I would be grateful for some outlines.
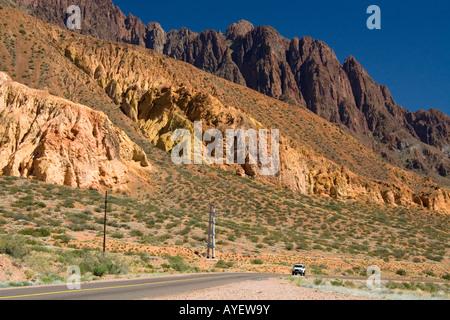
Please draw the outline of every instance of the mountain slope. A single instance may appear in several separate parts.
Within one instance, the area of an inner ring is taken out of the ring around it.
[[[300,259],[309,265],[312,273],[335,275],[364,274],[368,265],[378,265],[389,277],[404,268],[408,277],[449,277],[448,225],[449,191],[429,179],[391,165],[344,130],[303,108],[297,108],[148,49],[116,42],[108,42],[66,31],[13,9],[3,7],[0,11],[0,68],[22,85],[11,81],[4,74],[0,87],[1,133],[0,150],[7,150],[0,161],[13,157],[11,170],[2,174],[27,176],[33,180],[0,175],[0,252],[12,255],[10,244],[21,244],[22,256],[10,258],[28,274],[49,278],[49,272],[59,273],[85,259],[94,269],[93,259],[103,242],[104,200],[102,193],[81,188],[115,189],[109,194],[107,238],[107,251],[129,261],[130,273],[172,272],[198,266],[197,270],[222,269],[282,273]],[[205,128],[278,128],[281,132],[281,172],[273,178],[260,177],[253,166],[174,165],[170,156],[170,133],[179,126],[191,130],[193,120],[202,120]],[[216,203],[217,258],[224,261],[212,265],[204,260],[209,204]],[[66,160],[79,179],[47,180],[44,175],[34,176],[35,161],[54,160],[40,172],[54,172],[59,160]],[[94,185],[82,172],[91,164],[95,164]],[[105,178],[98,167],[102,164],[113,166]],[[35,179],[71,185],[72,187],[41,183]],[[113,180],[115,176],[121,177],[122,168],[126,179]],[[8,262],[0,270],[7,274]]]
[[[133,15],[126,16],[108,0],[94,1],[84,0],[72,1],[14,0],[16,5],[39,18],[65,28],[66,10],[69,5],[76,4],[82,8],[83,27],[80,33],[103,39],[140,45],[189,63],[201,69],[294,105],[304,106],[323,118],[347,129],[354,136],[393,164],[434,178],[442,184],[449,185],[450,160],[448,154],[450,146],[450,119],[447,115],[430,110],[412,113],[397,104],[390,94],[387,88],[374,82],[354,57],[348,58],[342,66],[331,49],[323,42],[306,37],[287,40],[274,29],[268,26],[255,27],[247,21],[241,21],[230,26],[225,35],[210,29],[199,34],[184,28],[166,33],[158,23],[152,22],[146,26]]]
[[[263,181],[307,194],[326,195],[336,198],[397,205],[418,205],[445,211],[449,200],[448,191],[429,180],[391,166],[347,133],[303,108],[294,109],[287,104],[201,71],[187,64],[167,58],[153,51],[129,45],[105,42],[62,30],[42,22],[13,9],[2,9],[0,13],[1,30],[0,39],[1,67],[19,81],[23,81],[30,86],[47,90],[53,94],[67,97],[76,102],[88,105],[105,112],[136,141],[147,140],[167,151],[171,149],[167,138],[175,128],[170,123],[185,123],[188,128],[192,128],[192,121],[201,120],[209,127],[277,128],[281,130],[281,172],[274,178],[257,177],[250,166],[223,168],[248,177],[254,177]]]

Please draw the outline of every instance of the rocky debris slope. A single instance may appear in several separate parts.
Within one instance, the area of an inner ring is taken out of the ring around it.
[[[142,149],[135,144],[102,113],[57,97],[52,96],[45,92],[34,90],[14,82],[4,73],[0,73],[0,174],[34,178],[43,182],[89,189],[98,189],[103,187],[126,190],[130,183],[136,183],[139,179],[140,171],[149,166],[146,155]]]

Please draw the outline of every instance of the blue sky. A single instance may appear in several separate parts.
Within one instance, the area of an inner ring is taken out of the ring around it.
[[[397,103],[413,111],[423,109],[436,108],[450,115],[450,2],[442,0],[436,1],[351,0],[291,1],[238,1],[230,0],[225,2],[207,1],[149,1],[113,0],[114,4],[119,6],[125,14],[131,13],[146,22],[158,21],[166,31],[183,27],[199,32],[208,29],[225,31],[230,24],[241,19],[247,20],[256,25],[269,25],[275,28],[286,38],[301,37],[307,35],[326,42],[335,52],[342,63],[346,57],[353,55],[377,82],[388,87]],[[366,11],[369,5],[378,5],[381,9],[382,30],[369,30],[366,26],[368,15]]]

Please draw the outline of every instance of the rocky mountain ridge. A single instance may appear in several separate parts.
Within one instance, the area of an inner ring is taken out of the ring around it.
[[[131,123],[136,131],[126,133],[145,139],[165,151],[171,151],[170,134],[174,129],[180,127],[191,129],[193,121],[202,120],[208,127],[280,128],[281,133],[280,144],[281,171],[277,176],[270,178],[258,177],[251,166],[221,168],[268,184],[290,189],[303,194],[333,197],[337,199],[400,206],[419,206],[446,212],[450,198],[450,192],[428,179],[392,166],[344,131],[305,109],[298,108],[202,71],[189,64],[168,58],[154,51],[126,44],[102,41],[63,30],[28,16],[17,10],[4,8],[0,10],[0,51],[1,55],[0,66],[16,79],[22,79],[29,87],[43,88],[53,93],[113,114],[120,113],[123,118],[116,118],[114,124],[121,126],[125,123]],[[161,170],[170,170],[171,163],[165,163]]]
[[[69,5],[76,4],[82,8],[82,28],[81,33],[106,40],[124,42],[152,49],[173,58],[187,62],[201,69],[231,81],[245,86],[267,95],[287,102],[295,106],[303,106],[330,122],[340,125],[393,164],[436,178],[442,183],[449,185],[450,161],[449,157],[450,143],[450,117],[437,110],[411,112],[397,104],[386,87],[376,83],[354,57],[349,57],[342,66],[333,51],[324,42],[307,37],[289,40],[283,37],[271,26],[255,27],[244,19],[231,25],[224,34],[211,29],[197,33],[184,28],[167,32],[156,22],[151,22],[147,25],[131,14],[127,16],[109,0],[94,1],[86,0],[71,1],[65,0],[8,0],[36,17],[64,28],[67,17],[66,10]]]

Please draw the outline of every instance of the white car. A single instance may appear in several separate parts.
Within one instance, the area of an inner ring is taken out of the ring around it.
[[[296,275],[299,274],[301,276],[305,276],[305,272],[306,270],[305,265],[301,264],[295,264],[292,270],[292,275]]]

